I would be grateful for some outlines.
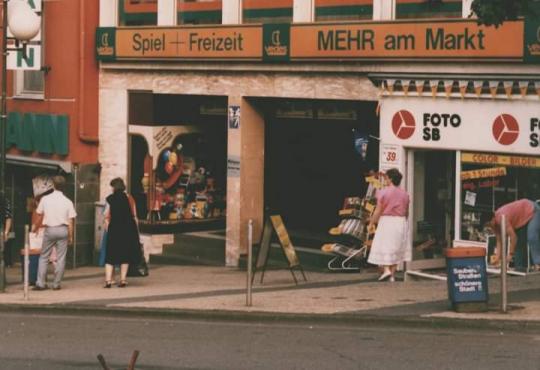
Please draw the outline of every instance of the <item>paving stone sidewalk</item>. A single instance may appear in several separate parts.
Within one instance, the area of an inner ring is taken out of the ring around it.
[[[130,278],[128,288],[103,289],[103,269],[96,267],[83,267],[66,271],[61,291],[29,291],[28,301],[24,299],[20,266],[7,269],[8,286],[5,293],[0,293],[0,309],[74,310],[123,312],[194,314],[242,318],[272,317],[277,318],[316,318],[365,321],[374,320],[407,320],[430,323],[438,321],[465,325],[469,322],[490,324],[497,322],[502,324],[517,323],[523,327],[532,325],[540,329],[540,274],[533,274],[523,277],[509,276],[509,312],[504,314],[499,311],[499,278],[494,276],[489,278],[490,302],[490,311],[481,313],[456,313],[451,310],[447,297],[447,287],[444,281],[410,278],[405,282],[377,282],[376,272],[346,273],[316,272],[306,271],[307,281],[295,285],[289,270],[266,270],[263,284],[260,283],[260,274],[256,275],[253,287],[252,306],[246,307],[246,272],[237,268],[197,266],[176,266],[156,265],[150,267],[150,277]]]

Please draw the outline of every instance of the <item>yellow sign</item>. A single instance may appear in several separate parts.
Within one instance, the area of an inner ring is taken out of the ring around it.
[[[293,245],[291,241],[282,219],[280,215],[271,215],[270,218],[279,240],[283,250],[289,263],[289,267],[298,266],[300,263]]]
[[[496,167],[492,168],[488,168],[475,170],[465,171],[461,172],[461,180],[467,180],[484,178],[488,178],[506,176],[507,172],[505,167]]]
[[[195,27],[171,28],[143,28],[129,29],[121,28],[116,30],[116,39],[117,47],[116,58],[183,58],[248,59],[259,59],[262,54],[262,28],[258,26],[243,26],[241,27],[221,27],[217,28]]]
[[[500,165],[515,167],[534,168],[540,168],[540,157],[524,156],[508,155],[504,155],[489,153],[474,153],[466,152],[461,154],[461,163],[473,163],[491,165],[495,164]]]

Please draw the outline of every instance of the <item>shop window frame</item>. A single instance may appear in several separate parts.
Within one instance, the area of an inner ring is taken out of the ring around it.
[[[349,20],[372,20],[373,16],[373,0],[315,0],[315,22]]]
[[[514,192],[514,200],[507,197],[507,201],[511,201],[523,198],[519,193],[525,190],[522,185],[526,183],[520,181],[520,170],[533,170],[540,171],[540,168],[498,163],[488,163],[462,162],[462,153],[470,154],[475,153],[482,155],[493,155],[528,158],[535,157],[529,154],[508,153],[474,152],[470,151],[464,151],[460,153],[457,171],[459,171],[459,187],[456,187],[456,198],[458,202],[456,209],[459,205],[459,214],[457,215],[456,224],[460,226],[456,228],[456,234],[455,239],[470,242],[477,242],[477,241],[463,238],[464,210],[463,204],[464,200],[463,180],[461,179],[464,165],[481,167],[471,169],[476,170],[487,168],[504,167],[506,172],[506,176],[513,176],[515,184],[514,188],[509,188],[504,191],[508,194]],[[490,211],[494,211],[504,203],[498,204],[496,192],[501,191],[500,186],[493,187],[492,201]],[[528,194],[527,198],[531,200],[531,196],[536,194]],[[488,177],[485,179],[494,179],[497,177]],[[481,212],[476,210],[476,213]],[[475,212],[470,210],[469,212]],[[524,187],[527,188],[526,184]]]
[[[23,69],[13,70],[13,97],[16,99],[45,100],[45,86],[46,82],[45,77],[45,72],[43,68],[32,70],[21,70]],[[39,65],[44,66],[45,38],[45,24],[46,20],[42,12],[41,21],[41,31],[40,29],[41,38],[38,44],[40,45],[41,49]],[[29,86],[27,88],[27,83],[31,83],[32,79],[40,80],[39,85],[35,87]],[[29,42],[33,45],[33,40]]]
[[[262,0],[245,0],[242,5],[242,18],[244,24],[259,23],[293,23],[293,12],[294,0],[274,0],[270,1]]]
[[[133,5],[136,7],[140,7],[138,10],[131,13],[126,13],[126,1],[134,1],[132,0],[118,0],[118,15],[117,19],[118,25],[122,27],[141,26],[158,26],[158,0],[139,0],[139,4]]]
[[[222,24],[222,0],[215,0],[203,1],[193,0],[189,1],[183,0],[177,0],[177,24],[180,25],[196,24],[205,25],[209,25]]]
[[[396,19],[424,19],[447,18],[453,19],[456,18],[462,18],[462,0],[457,0],[396,0],[396,10],[395,8]]]
[[[44,72],[40,70],[15,70],[14,73],[14,98],[25,99],[30,99],[43,100],[45,97],[45,83]],[[40,86],[36,89],[26,86],[27,82],[31,81],[32,78],[37,78],[41,80]]]

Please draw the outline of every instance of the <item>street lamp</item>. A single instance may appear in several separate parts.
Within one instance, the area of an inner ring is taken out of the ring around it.
[[[1,94],[2,100],[0,116],[0,201],[5,204],[6,195],[5,192],[6,145],[7,113],[7,103],[6,99],[7,91],[7,61],[8,51],[22,51],[24,59],[26,56],[26,44],[39,33],[41,26],[41,22],[40,18],[31,8],[26,0],[2,0],[2,86],[2,90]],[[4,292],[6,283],[5,264],[3,254],[5,247],[4,231],[5,223],[4,213],[0,214],[0,292]],[[15,42],[14,47],[8,47],[8,27],[13,36],[12,38]]]

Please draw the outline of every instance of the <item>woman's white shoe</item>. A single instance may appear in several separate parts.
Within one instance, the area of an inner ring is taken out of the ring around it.
[[[383,281],[390,277],[391,277],[392,273],[390,271],[386,271],[388,272],[385,272],[381,275],[380,276],[378,279],[378,281]]]

